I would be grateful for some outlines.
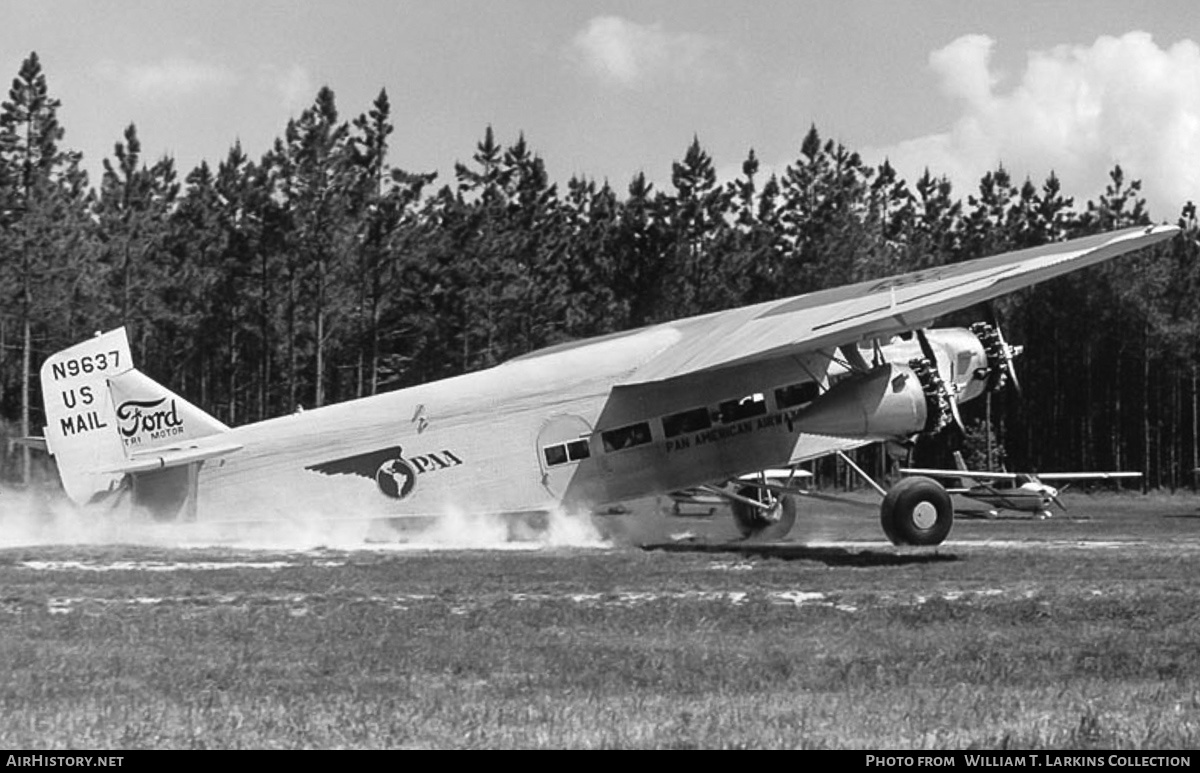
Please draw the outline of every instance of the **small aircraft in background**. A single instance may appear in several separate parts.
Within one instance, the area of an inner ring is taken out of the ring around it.
[[[989,505],[988,517],[995,517],[1001,509],[1034,514],[1039,519],[1050,518],[1053,505],[1065,512],[1066,508],[1058,495],[1072,482],[1082,480],[1106,480],[1140,478],[1141,472],[1101,472],[1031,473],[989,472],[969,471],[961,454],[955,451],[956,470],[917,468],[901,468],[900,473],[907,475],[919,475],[942,479],[958,479],[960,487],[946,487],[948,493],[961,495]],[[1057,488],[1043,481],[1067,481],[1067,485]]]

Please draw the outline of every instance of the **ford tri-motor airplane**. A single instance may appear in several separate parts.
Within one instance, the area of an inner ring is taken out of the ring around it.
[[[113,330],[50,356],[41,369],[48,450],[53,454],[66,493],[77,503],[128,503],[160,520],[245,520],[245,514],[284,519],[428,518],[454,513],[580,512],[644,496],[720,483],[763,469],[777,468],[874,442],[907,440],[955,424],[959,405],[1003,384],[1014,352],[994,327],[927,329],[937,317],[1164,240],[1179,230],[1169,225],[1122,230],[752,305],[539,350],[487,370],[238,427],[230,428],[134,368],[124,328]],[[881,507],[882,530],[896,544],[937,545],[948,536],[954,515],[949,495],[937,481],[921,476],[904,478],[887,493]],[[751,480],[727,490],[742,534],[779,537],[790,530],[796,514],[795,495]]]
[[[993,518],[1001,510],[1031,513],[1040,519],[1051,518],[1053,505],[1065,512],[1066,508],[1059,497],[1061,490],[1044,481],[1062,481],[1071,482],[1083,480],[1108,480],[1141,478],[1142,472],[1088,472],[1030,473],[990,472],[969,471],[960,452],[954,452],[957,470],[915,468],[900,469],[901,474],[927,476],[938,479],[958,481],[958,487],[947,488],[947,493],[956,494],[987,504],[991,509],[987,514]]]

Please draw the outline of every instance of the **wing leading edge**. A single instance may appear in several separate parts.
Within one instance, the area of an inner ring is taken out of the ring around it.
[[[625,386],[644,384],[877,338],[883,338],[931,324],[936,318],[992,298],[1164,241],[1180,230],[1174,226],[1162,225],[1127,229],[894,276],[668,323],[680,333],[679,338],[620,382]]]
[[[1106,472],[1102,471],[1092,472],[1039,473],[983,472],[979,471],[923,468],[900,468],[901,473],[912,475],[923,475],[939,478],[964,478],[968,479],[1013,481],[1019,478],[1035,478],[1042,481],[1059,480],[1063,481],[1132,479],[1143,477],[1141,472]]]

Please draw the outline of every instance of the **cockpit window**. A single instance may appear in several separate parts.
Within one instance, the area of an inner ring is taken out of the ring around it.
[[[560,465],[570,462],[577,462],[590,457],[590,449],[586,437],[576,440],[563,442],[543,447],[543,454],[548,467]]]
[[[591,457],[588,443],[586,439],[581,439],[566,443],[566,450],[570,461],[577,461]]]
[[[777,408],[782,410],[788,408],[804,405],[814,400],[820,394],[818,385],[815,380],[787,386],[774,390]]]
[[[558,445],[548,446],[543,449],[545,459],[548,466],[554,466],[566,463],[568,459],[566,447],[562,444],[556,444]]]

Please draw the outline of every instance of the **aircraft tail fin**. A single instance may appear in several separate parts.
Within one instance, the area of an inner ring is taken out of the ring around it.
[[[116,428],[115,411],[108,394],[107,379],[132,369],[132,357],[125,329],[120,327],[56,353],[46,360],[40,371],[40,381],[47,424],[44,431],[47,449],[54,457],[64,489],[70,498],[78,503],[85,503],[119,486],[122,475],[102,471],[125,460],[124,450]]]
[[[83,505],[118,490],[127,473],[139,472],[147,466],[138,460],[149,452],[177,451],[189,441],[229,430],[227,426],[133,368],[132,356],[125,329],[120,327],[49,356],[39,372],[47,423],[44,433],[47,449],[54,457],[65,492],[74,501]]]
[[[175,447],[188,441],[228,431],[229,427],[159,383],[133,368],[108,380],[108,388],[117,423],[117,429],[127,457],[132,458],[167,447]]]

